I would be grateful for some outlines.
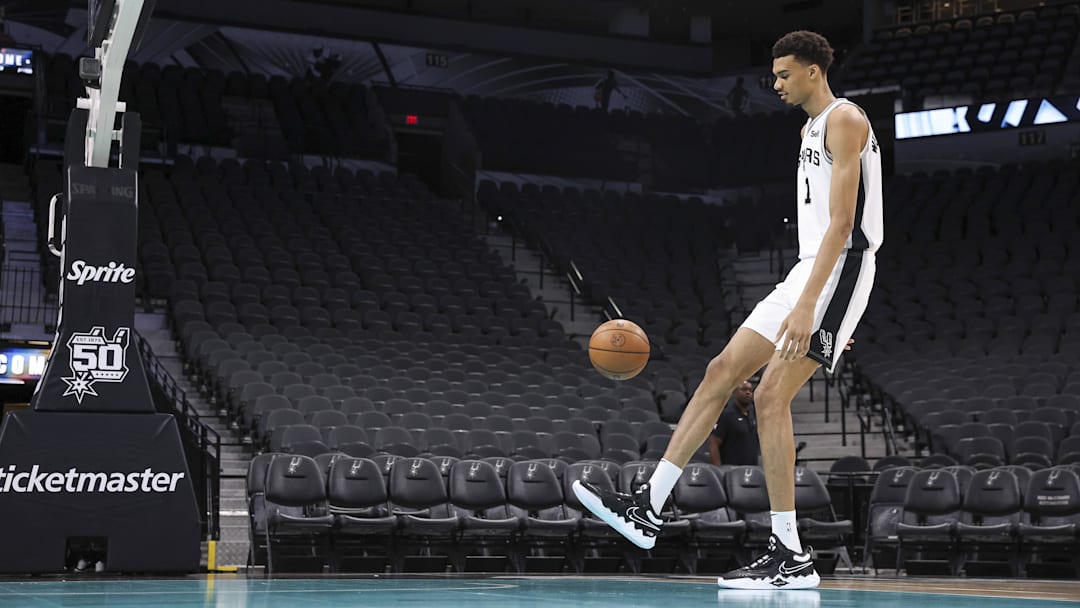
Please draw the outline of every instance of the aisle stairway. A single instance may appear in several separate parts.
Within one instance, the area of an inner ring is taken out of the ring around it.
[[[222,441],[221,454],[220,511],[221,537],[217,547],[217,565],[246,565],[248,552],[248,512],[244,485],[248,464],[252,457],[250,445],[242,443],[219,415],[219,411],[208,402],[185,374],[175,342],[167,325],[166,317],[163,313],[136,313],[136,328],[151,347],[154,353],[200,415],[202,421],[219,433]]]

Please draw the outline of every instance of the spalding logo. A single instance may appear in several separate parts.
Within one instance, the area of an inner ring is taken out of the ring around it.
[[[621,347],[625,344],[626,340],[626,336],[620,333],[616,333],[611,336],[610,341],[611,345],[617,348]]]

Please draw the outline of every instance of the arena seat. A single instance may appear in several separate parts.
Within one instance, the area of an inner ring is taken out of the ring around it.
[[[744,539],[746,546],[759,548],[767,546],[771,532],[771,519],[768,494],[766,489],[764,471],[760,466],[740,466],[728,471],[725,477],[725,488],[728,498],[728,505],[747,525],[747,533]]]
[[[990,469],[977,472],[964,494],[961,518],[955,529],[958,550],[961,554],[961,567],[968,576],[1000,573],[1001,569],[993,569],[994,563],[1003,563],[1008,576],[1019,576],[1017,528],[1021,520],[1023,496],[1019,482],[1012,471],[1003,469]]]
[[[409,561],[420,562],[421,568],[443,571],[447,562],[454,563],[454,539],[461,525],[461,517],[452,510],[447,493],[446,483],[437,465],[428,458],[400,458],[393,462],[390,472],[389,491],[392,511],[398,519],[399,528],[393,561],[395,572],[405,572]],[[425,559],[418,556],[435,556],[437,551],[443,556]]]
[[[1024,511],[1028,518],[1027,522],[1021,521],[1018,528],[1021,551],[1028,576],[1043,576],[1064,572],[1074,576],[1080,575],[1075,558],[1078,547],[1078,530],[1080,526],[1080,478],[1074,470],[1066,467],[1056,467],[1033,472],[1024,495]]]
[[[265,490],[267,521],[267,573],[273,573],[276,560],[280,561],[277,567],[290,571],[294,570],[304,563],[318,571],[331,560],[331,531],[335,520],[327,508],[326,482],[324,474],[312,458],[304,455],[280,454],[271,459],[266,475]],[[280,562],[287,562],[289,567]]]
[[[536,562],[548,562],[548,570],[561,572],[565,562],[575,563],[572,541],[580,526],[580,514],[567,509],[560,480],[553,469],[539,460],[512,463],[507,474],[507,498],[512,510],[522,521],[521,537],[518,544],[517,561],[522,570],[531,570]],[[548,556],[554,550],[556,558]]]
[[[908,485],[903,504],[903,518],[895,525],[898,541],[896,572],[903,568],[911,575],[917,562],[922,569],[944,563],[947,572],[956,576],[959,566],[958,556],[955,547],[954,530],[960,515],[962,494],[961,485],[955,474],[947,469],[922,470],[914,475]]]
[[[481,460],[462,460],[453,465],[449,478],[449,498],[461,520],[461,527],[457,550],[457,570],[468,571],[469,556],[489,557],[500,557],[516,570],[520,570],[520,564],[514,559],[517,534],[522,524],[519,518],[510,511],[505,488],[499,474],[491,463]],[[498,567],[485,563],[484,570],[500,570],[506,566]]]
[[[798,518],[797,523],[801,540],[805,544],[813,546],[817,552],[815,560],[820,566],[815,566],[819,572],[827,574],[834,570],[838,561],[843,560],[848,568],[853,566],[847,550],[848,539],[854,531],[854,526],[851,520],[841,520],[837,517],[829,492],[820,476],[810,468],[796,466],[795,471],[795,504]],[[837,555],[831,559],[827,551],[835,551]]]
[[[333,537],[335,570],[345,572],[359,569],[369,571],[382,572],[389,559],[393,536],[397,526],[397,518],[390,513],[385,479],[375,462],[366,458],[346,457],[337,458],[329,468],[328,485],[328,508],[334,519]]]
[[[870,496],[865,537],[864,562],[872,562],[875,571],[881,568],[898,567],[896,552],[899,542],[897,527],[904,517],[904,503],[909,485],[917,472],[916,468],[898,465],[890,468],[881,470]]]

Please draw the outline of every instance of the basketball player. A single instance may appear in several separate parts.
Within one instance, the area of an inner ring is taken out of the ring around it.
[[[650,480],[632,495],[609,492],[575,481],[574,493],[588,509],[642,549],[652,549],[663,523],[659,513],[691,456],[706,439],[734,387],[767,365],[755,394],[760,445],[772,512],[772,534],[767,552],[745,567],[721,575],[719,586],[746,589],[791,589],[816,587],[819,583],[810,549],[802,547],[797,531],[794,498],[795,449],[790,407],[795,394],[821,365],[832,371],[866,307],[875,273],[875,253],[883,239],[882,187],[879,148],[866,114],[852,102],[834,97],[826,78],[834,53],[826,39],[814,32],[794,31],[780,38],[773,47],[774,88],[786,104],[801,107],[808,115],[798,156],[797,193],[799,260],[781,284],[757,305],[720,354],[708,363],[706,374],[679,421],[665,454]]]

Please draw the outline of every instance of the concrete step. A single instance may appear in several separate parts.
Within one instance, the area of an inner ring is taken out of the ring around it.
[[[857,439],[848,441],[848,445],[844,446],[839,444],[824,446],[809,444],[798,454],[797,458],[801,460],[825,460],[834,461],[845,456],[863,454],[860,445]],[[876,445],[867,443],[867,455],[876,458],[884,456],[885,452],[884,444]]]
[[[246,491],[245,480],[243,479],[222,479],[220,485],[223,493],[227,491]]]
[[[223,494],[220,499],[221,511],[245,511],[248,509],[246,496],[242,495],[238,496],[226,496]]]
[[[219,541],[217,545],[217,566],[235,566],[242,567],[246,565],[248,561],[249,543],[246,539],[242,541]]]
[[[239,458],[241,456],[250,460],[251,456],[252,456],[250,450],[242,446],[234,445],[222,445],[221,450],[223,457],[227,455]]]
[[[842,432],[842,428],[838,418],[832,418],[830,422],[824,422],[822,417],[819,421],[801,421],[795,424],[795,433],[801,435],[835,435]],[[847,418],[847,433],[858,432],[858,421]],[[874,431],[880,431],[879,427],[872,427]]]
[[[541,299],[554,319],[562,323],[565,331],[571,335],[582,334],[589,335],[601,321],[598,308],[589,303],[583,302],[577,297],[572,297],[569,281],[546,264],[540,254],[526,246],[523,242],[504,233],[494,232],[483,237],[491,250],[499,253],[507,264],[513,268],[519,281],[528,286],[533,295]]]
[[[221,541],[247,541],[249,533],[249,524],[246,516],[242,517],[235,517],[227,516],[221,518]]]

